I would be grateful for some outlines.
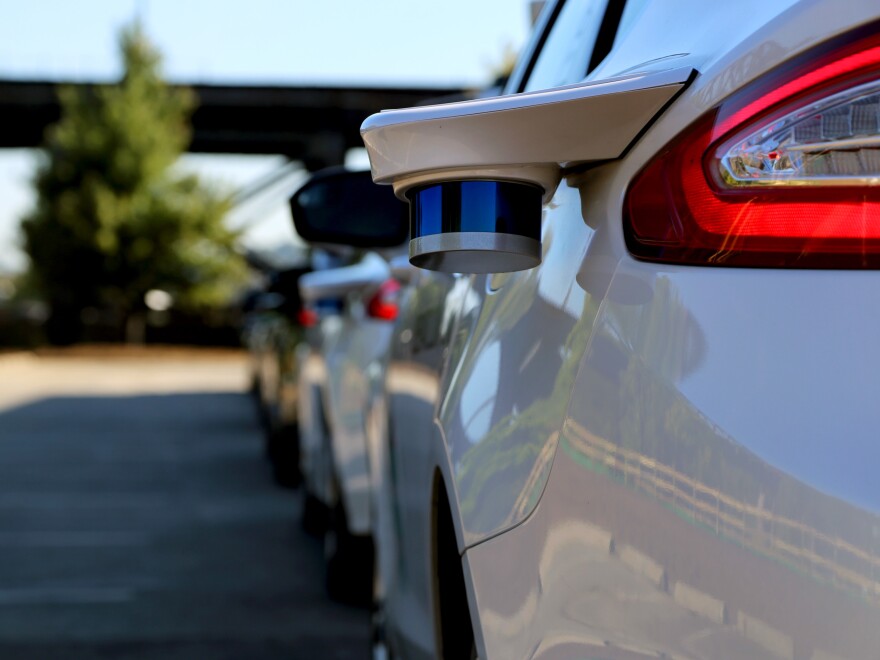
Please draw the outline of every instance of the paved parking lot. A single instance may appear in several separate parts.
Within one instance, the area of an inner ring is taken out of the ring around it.
[[[299,496],[274,488],[264,459],[252,404],[245,393],[245,364],[240,354],[105,355],[0,356],[0,658],[230,658],[367,658],[368,612],[330,602],[324,594],[320,545],[299,530]]]

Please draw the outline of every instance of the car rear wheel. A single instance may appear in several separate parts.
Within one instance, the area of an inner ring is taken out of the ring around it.
[[[437,503],[435,572],[440,630],[440,655],[445,660],[454,660],[460,658],[477,658],[475,638],[472,627],[462,562],[455,535],[451,511],[443,486],[439,485],[435,493]]]
[[[267,432],[267,454],[272,467],[274,477],[277,484],[287,488],[297,488],[301,482],[301,473],[299,467],[299,437],[297,424],[286,424],[273,429]]]
[[[301,524],[304,531],[308,534],[313,536],[320,537],[324,532],[327,526],[328,514],[326,506],[311,493],[305,490],[303,498]]]
[[[369,604],[372,595],[373,547],[370,537],[352,535],[347,526],[344,509],[340,503],[330,510],[328,522],[324,537],[324,551],[326,567],[326,583],[329,595],[335,600],[355,604]]]

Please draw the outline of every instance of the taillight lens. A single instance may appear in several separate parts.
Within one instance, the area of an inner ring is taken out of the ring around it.
[[[304,328],[308,328],[315,327],[318,323],[320,319],[319,315],[316,310],[309,307],[302,307],[297,313],[297,320],[300,326]]]
[[[370,299],[367,305],[367,314],[372,318],[389,321],[397,319],[399,312],[399,299],[400,285],[395,279],[390,279],[383,283],[380,287],[376,294]]]
[[[627,245],[634,256],[651,261],[690,264],[769,267],[842,268],[880,268],[880,40],[874,27],[832,42],[799,57],[736,94],[688,128],[637,175],[626,194],[624,214]]]

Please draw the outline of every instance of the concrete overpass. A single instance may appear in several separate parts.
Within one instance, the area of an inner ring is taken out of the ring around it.
[[[198,107],[193,116],[193,138],[189,151],[207,153],[278,154],[300,162],[309,170],[342,163],[347,149],[363,146],[359,134],[360,123],[369,115],[383,109],[410,106],[441,98],[445,101],[464,98],[462,89],[447,87],[370,87],[214,85],[188,85],[198,96]],[[59,118],[60,112],[56,89],[59,83],[48,81],[0,80],[0,148],[36,147],[41,143],[44,129]]]

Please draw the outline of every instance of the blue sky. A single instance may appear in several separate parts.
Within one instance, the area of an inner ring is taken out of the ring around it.
[[[139,15],[150,37],[164,53],[164,69],[169,79],[182,82],[237,82],[377,85],[424,84],[483,85],[507,48],[520,48],[529,30],[529,0],[238,0],[42,0],[30,2],[3,1],[3,19],[0,23],[0,78],[67,80],[107,80],[119,75],[116,36],[120,27]],[[21,268],[23,261],[16,248],[18,219],[32,203],[28,182],[37,155],[23,150],[0,150],[0,271]],[[189,157],[184,164],[227,186],[242,185],[279,164],[276,158],[212,157]],[[254,224],[254,241],[265,244],[290,239],[292,233],[281,213],[269,214],[264,222]]]

